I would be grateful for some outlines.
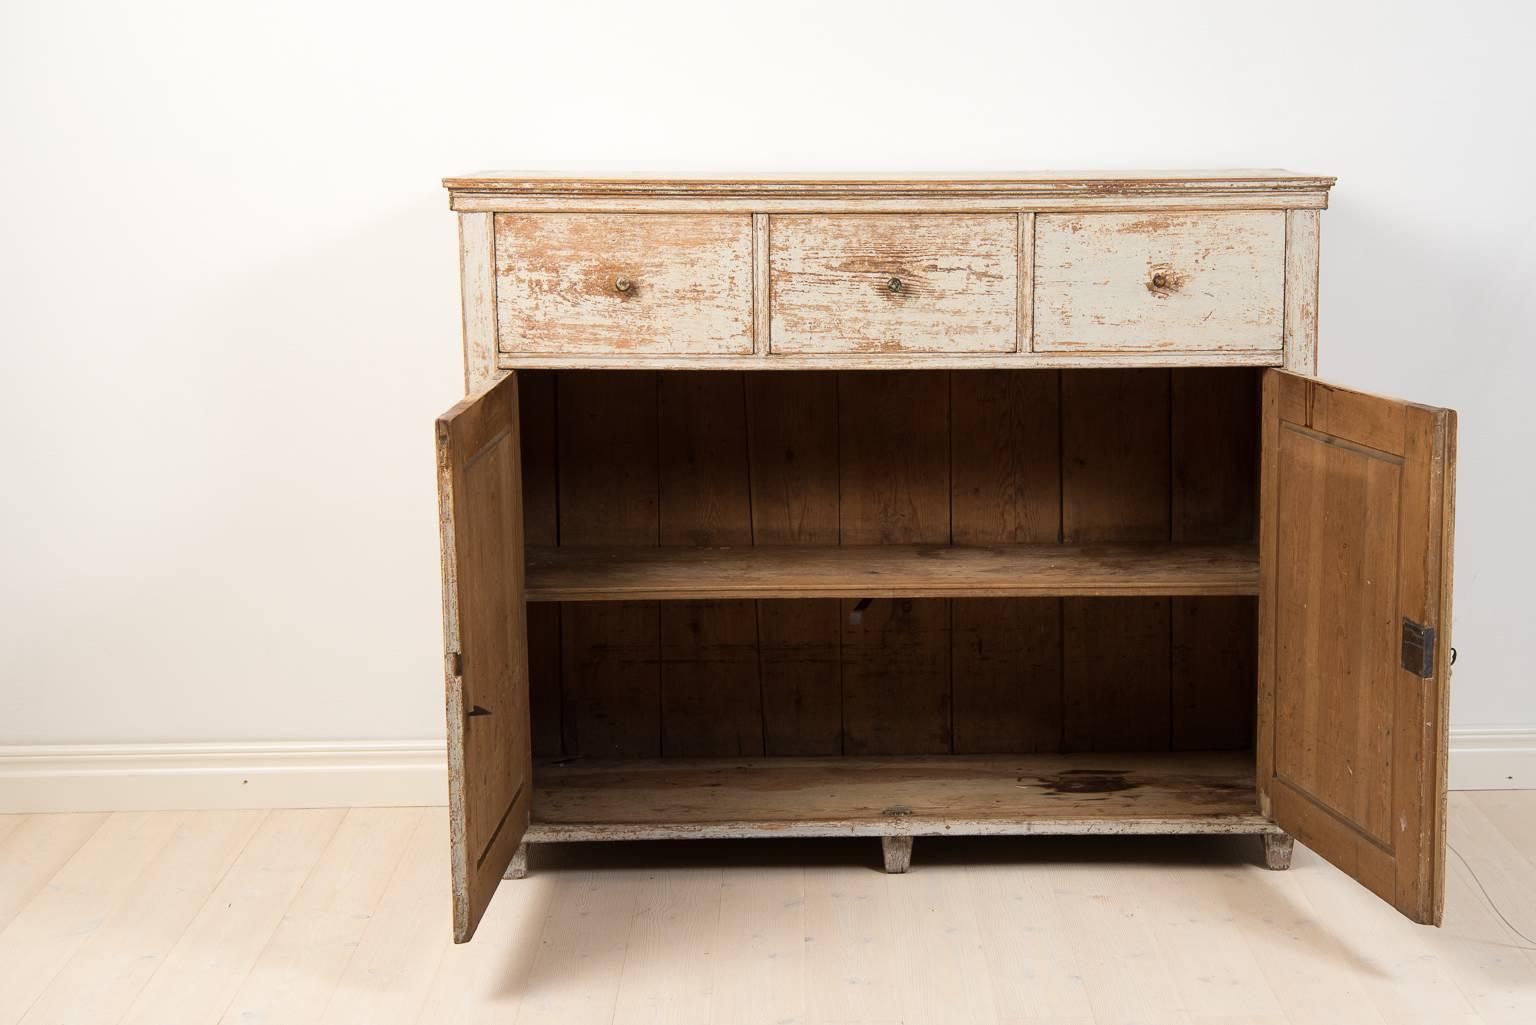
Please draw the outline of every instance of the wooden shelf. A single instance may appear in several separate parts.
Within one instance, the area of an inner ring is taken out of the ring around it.
[[[1252,752],[978,756],[603,760],[569,759],[535,763],[531,840],[557,840],[756,836],[1197,833],[1265,833],[1279,830],[1257,812]]]
[[[572,601],[673,599],[793,598],[1255,595],[1258,591],[1258,553],[1253,545],[1104,544],[1087,546],[1052,545],[972,546],[910,545],[796,547],[655,548],[530,546],[527,550],[526,594],[529,601]]]

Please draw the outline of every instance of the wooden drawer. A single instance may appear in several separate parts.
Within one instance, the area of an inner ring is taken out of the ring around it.
[[[1269,210],[1175,214],[1153,213],[1039,214],[1035,220],[1034,343],[1035,351],[1124,352],[1188,351],[1257,352],[1278,354],[1282,352],[1285,264],[1285,213]]]
[[[770,349],[776,353],[994,353],[1015,351],[1018,339],[1018,218],[1014,215],[924,214],[871,214],[867,215],[773,215],[769,221]]]
[[[498,349],[507,354],[750,354],[752,350],[752,219],[750,215],[552,213],[501,213],[494,218]]]

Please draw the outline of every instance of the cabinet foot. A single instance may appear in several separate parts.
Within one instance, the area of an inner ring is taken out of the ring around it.
[[[1264,834],[1262,838],[1264,844],[1265,864],[1271,870],[1285,870],[1290,868],[1294,844],[1294,840],[1289,834]]]
[[[906,873],[910,867],[913,843],[913,838],[909,836],[882,837],[881,841],[885,872],[893,874]]]
[[[528,872],[527,862],[528,858],[528,842],[520,843],[511,860],[504,875],[504,879],[522,879],[526,877]]]

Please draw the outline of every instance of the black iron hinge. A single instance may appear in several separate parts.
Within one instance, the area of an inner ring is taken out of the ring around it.
[[[1422,678],[1432,677],[1434,670],[1436,632],[1435,628],[1421,625],[1405,617],[1402,626],[1401,653],[1401,664],[1403,668]]]

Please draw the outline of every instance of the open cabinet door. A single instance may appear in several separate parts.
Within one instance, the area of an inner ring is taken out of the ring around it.
[[[511,374],[487,391],[465,399],[439,419],[436,426],[444,599],[451,854],[455,942],[469,940],[521,841],[529,822],[532,784],[517,377]]]
[[[1417,922],[1440,924],[1443,905],[1455,413],[1341,389],[1304,377],[1273,370],[1265,372],[1260,540],[1260,658],[1257,785],[1262,811],[1288,832]]]

